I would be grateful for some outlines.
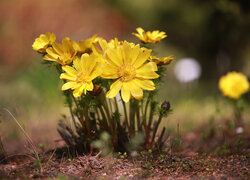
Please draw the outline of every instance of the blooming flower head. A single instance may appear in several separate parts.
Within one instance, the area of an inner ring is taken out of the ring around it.
[[[56,39],[56,37],[54,33],[46,32],[48,33],[42,34],[40,35],[38,39],[37,37],[32,45],[33,49],[39,52],[40,53],[45,53],[47,48],[48,48],[49,45],[52,45],[53,41],[54,43]]]
[[[67,65],[68,65],[72,62],[75,57],[76,59],[76,52],[73,47],[72,42],[69,38],[68,39],[67,37],[63,39],[61,44],[56,42],[55,42],[51,45],[53,46],[46,49],[47,54],[44,56],[44,60],[55,61],[62,65],[62,66]]]
[[[77,43],[78,42],[73,41],[73,46],[76,51],[81,54],[86,53],[84,52],[88,52],[92,50],[93,46],[95,46],[97,43],[101,38],[96,35],[98,34],[95,34],[95,35],[90,38],[89,38],[85,40],[81,40]]]
[[[73,64],[74,67],[68,66],[63,66],[62,68],[65,72],[60,75],[60,79],[64,79],[69,81],[62,86],[62,90],[66,90],[70,89],[74,90],[72,94],[76,97],[82,96],[81,95],[83,91],[85,95],[87,91],[92,91],[94,88],[94,84],[93,86],[92,80],[101,75],[102,71],[102,67],[96,60],[95,56],[89,55],[87,53],[82,55],[80,60],[77,58],[74,59]]]
[[[131,33],[134,35],[141,41],[144,43],[154,43],[154,44],[158,43],[161,39],[163,39],[167,36],[165,32],[161,32],[158,30],[152,31],[154,32],[149,31],[145,32],[141,27],[139,27],[136,29],[138,33]]]
[[[233,99],[237,99],[243,94],[249,91],[249,83],[247,78],[244,74],[236,72],[230,72],[223,76],[221,77],[219,81],[219,88],[222,92],[224,96],[227,96]]]
[[[154,62],[158,65],[160,66],[161,65],[166,65],[170,64],[173,60],[173,57],[171,56],[158,58],[154,56],[150,56],[149,61]]]
[[[130,43],[124,41],[122,44],[112,48],[107,49],[104,55],[106,61],[103,68],[104,70],[101,77],[107,79],[115,79],[116,81],[111,85],[109,90],[106,95],[109,98],[114,98],[121,89],[121,94],[122,98],[125,102],[129,101],[131,97],[138,99],[142,99],[143,95],[143,89],[148,90],[154,90],[155,86],[152,80],[157,78],[160,76],[154,71],[158,71],[157,66],[154,62],[149,62],[145,63],[150,56],[151,50],[145,49],[141,49],[139,45],[132,47]]]

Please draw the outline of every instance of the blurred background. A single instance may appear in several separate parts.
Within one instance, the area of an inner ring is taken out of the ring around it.
[[[7,153],[19,153],[25,150],[25,138],[19,128],[7,112],[2,108],[7,108],[23,126],[36,144],[43,143],[46,148],[54,148],[59,137],[56,130],[58,121],[63,114],[68,114],[60,88],[62,84],[54,70],[41,63],[43,58],[33,50],[31,46],[36,37],[45,32],[55,32],[58,41],[67,36],[76,41],[87,38],[97,33],[108,40],[117,36],[120,40],[126,40],[134,42],[139,42],[131,34],[138,26],[148,30],[158,30],[165,31],[168,36],[158,44],[155,49],[159,57],[173,55],[176,60],[167,67],[166,74],[160,93],[159,100],[166,100],[170,101],[173,111],[169,118],[162,123],[167,126],[169,131],[176,131],[177,124],[179,124],[181,133],[189,132],[207,122],[233,117],[231,108],[223,98],[217,87],[219,77],[232,70],[239,71],[250,77],[250,0],[212,0],[208,1],[198,0],[139,0],[51,0],[36,1],[32,0],[0,0],[0,105],[1,109],[0,126],[0,134]],[[246,111],[244,118],[249,122],[250,112]],[[249,102],[249,92],[246,96]]]

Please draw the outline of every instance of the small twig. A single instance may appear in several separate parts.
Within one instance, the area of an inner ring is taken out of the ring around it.
[[[36,150],[35,146],[32,140],[28,134],[26,132],[18,121],[12,114],[8,109],[4,108],[2,108],[6,111],[7,111],[17,124],[24,134],[28,140],[28,141],[30,144],[34,152],[37,159],[40,160],[38,153]]]
[[[94,157],[96,158],[99,157],[99,156],[102,152],[103,151],[99,151]]]
[[[52,154],[46,163],[47,164],[48,164],[50,160],[51,160],[55,153],[57,149],[56,147],[53,152],[52,153]]]

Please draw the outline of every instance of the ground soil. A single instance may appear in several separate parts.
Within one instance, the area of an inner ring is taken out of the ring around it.
[[[248,130],[241,134],[237,134],[232,131],[208,132],[204,136],[204,132],[199,131],[183,135],[176,143],[172,143],[172,147],[162,152],[157,151],[141,151],[131,153],[133,156],[121,154],[116,156],[101,157],[95,154],[89,155],[79,155],[74,158],[67,158],[67,152],[62,153],[59,157],[56,151],[52,150],[47,152],[41,152],[40,155],[41,162],[37,161],[32,155],[16,155],[7,157],[0,162],[0,179],[31,179],[35,178],[44,179],[50,178],[59,179],[144,179],[231,179],[250,179],[250,135]],[[172,139],[177,140],[174,137]]]

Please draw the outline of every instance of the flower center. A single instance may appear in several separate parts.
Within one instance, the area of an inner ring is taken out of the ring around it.
[[[76,82],[79,83],[87,83],[88,81],[88,75],[87,71],[81,71],[77,76],[76,78]]]
[[[120,66],[117,72],[117,73],[120,78],[120,80],[124,82],[132,80],[136,75],[136,70],[134,66],[130,64],[124,64]]]

